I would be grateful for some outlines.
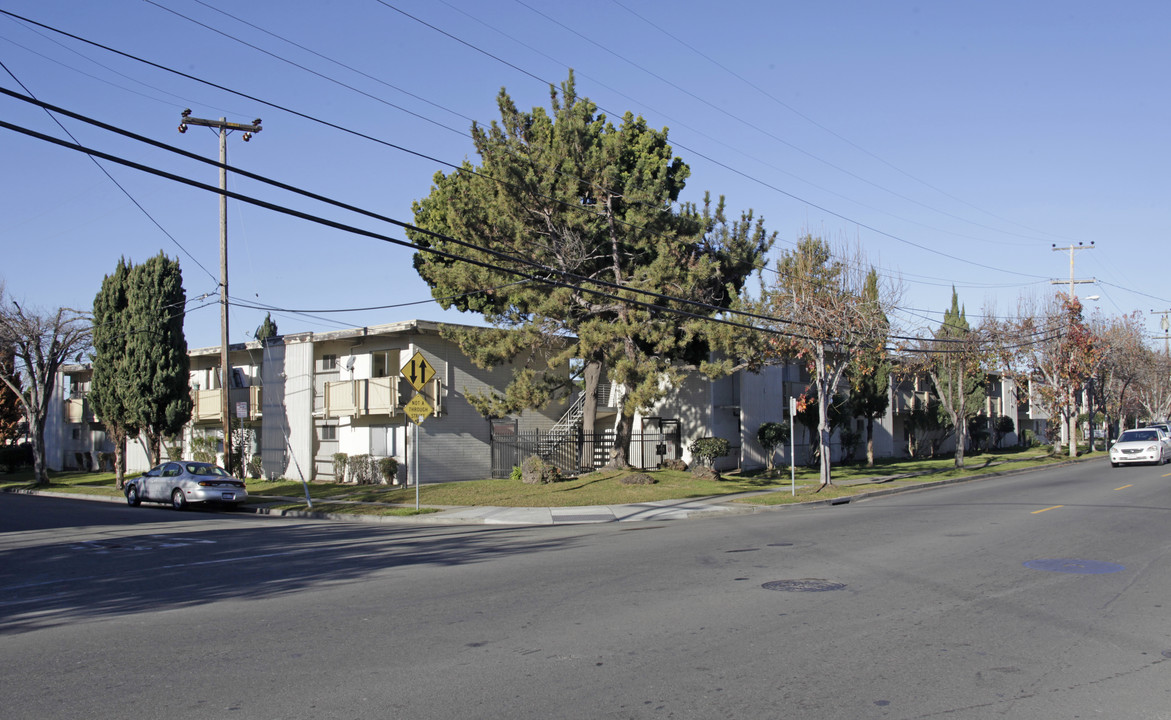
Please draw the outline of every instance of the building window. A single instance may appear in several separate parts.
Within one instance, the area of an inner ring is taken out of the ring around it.
[[[327,425],[323,426],[320,426],[320,439],[324,441],[336,441],[337,437],[337,427],[332,425]]]
[[[81,434],[80,428],[72,428],[72,438],[75,440],[80,440]]]
[[[322,370],[335,370],[337,367],[337,356],[334,354],[327,354],[322,357]]]

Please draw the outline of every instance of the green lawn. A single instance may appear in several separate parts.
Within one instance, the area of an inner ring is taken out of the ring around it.
[[[833,499],[888,487],[1051,464],[1067,458],[1050,456],[1043,447],[1020,451],[988,453],[966,457],[964,471],[955,471],[953,459],[884,461],[871,468],[856,466],[834,467],[834,485],[820,490],[816,469],[798,467],[795,497],[790,491],[790,475],[787,467],[772,472],[730,473],[718,481],[699,479],[688,472],[664,470],[649,472],[656,482],[650,485],[627,485],[618,481],[625,472],[605,471],[546,485],[528,485],[512,479],[490,479],[466,482],[422,484],[419,499],[429,513],[446,506],[563,507],[622,504],[663,500],[714,497],[746,493],[759,493],[734,499],[739,502],[767,505]],[[372,485],[362,486],[328,483],[310,483],[309,488],[315,511],[347,513],[414,514],[415,487]],[[250,504],[268,505],[276,509],[307,509],[301,482],[279,479],[275,481],[249,480]],[[39,490],[120,497],[111,473],[64,472],[51,474],[51,484]],[[30,487],[32,472],[27,471],[0,475],[0,489]],[[400,507],[371,506],[366,503],[375,503]]]

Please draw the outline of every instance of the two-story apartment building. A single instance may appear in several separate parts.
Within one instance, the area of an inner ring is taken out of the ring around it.
[[[419,476],[426,482],[487,478],[520,462],[515,458],[493,458],[493,434],[504,428],[545,431],[580,422],[580,398],[575,397],[511,418],[487,420],[466,401],[469,393],[503,389],[512,378],[512,366],[478,369],[453,343],[441,337],[438,323],[415,320],[322,333],[296,333],[231,347],[230,407],[243,428],[246,458],[259,457],[265,475],[310,480],[334,480],[334,453],[397,458],[401,478],[414,477],[413,441],[418,433]],[[698,437],[722,437],[731,441],[732,453],[717,464],[720,469],[764,467],[768,460],[755,435],[763,422],[788,422],[790,400],[803,394],[811,381],[802,363],[792,362],[710,381],[693,374],[651,409],[635,416],[635,433],[669,433],[680,440],[667,456],[692,461],[687,448]],[[86,398],[92,371],[88,365],[69,365],[63,369],[46,435],[47,458],[50,468],[84,468],[106,461],[113,448]],[[189,351],[193,415],[175,450],[190,458],[193,441],[200,435],[220,439],[222,392],[218,346]],[[905,420],[913,402],[926,402],[930,386],[924,377],[893,378],[888,412],[873,425],[876,457],[903,457],[910,451],[913,431]],[[1023,402],[1013,381],[990,374],[985,412],[989,418],[1013,417],[1016,432],[1003,440],[1012,444],[1023,428],[1043,433],[1045,417],[1035,413],[1036,403]],[[419,352],[436,371],[421,393],[434,412],[419,425],[409,421],[402,408],[416,392],[399,371]],[[599,411],[594,428],[584,430],[599,438],[614,431],[622,390],[604,381],[599,390]],[[775,463],[786,464],[793,450],[799,464],[807,459],[811,437],[798,425],[793,445],[776,449]],[[128,452],[128,470],[147,470],[148,460],[139,443],[130,442]],[[652,455],[631,460],[652,467],[663,445],[650,444],[630,451]],[[835,460],[841,460],[839,435],[835,435]],[[606,462],[601,450],[593,456],[595,466]],[[940,453],[952,450],[954,439],[940,445]],[[864,438],[863,419],[851,420]]]
[[[401,477],[414,470],[413,442],[418,435],[419,476],[426,482],[485,478],[490,476],[490,423],[467,402],[467,394],[504,387],[512,377],[510,365],[487,370],[476,367],[453,343],[439,336],[439,323],[415,320],[396,323],[322,333],[299,333],[230,346],[232,371],[228,387],[230,405],[246,436],[246,456],[260,455],[264,475],[308,480],[333,479],[333,455],[337,452],[397,458]],[[47,458],[50,468],[78,468],[94,465],[114,449],[85,398],[93,369],[83,365],[69,365],[62,370],[46,436]],[[219,370],[219,347],[194,349],[189,352],[193,414],[180,439],[183,456],[190,457],[193,438],[200,436],[222,437],[221,403],[224,387]],[[416,391],[400,374],[400,368],[419,352],[436,372],[421,392],[434,412],[421,423],[409,422],[402,408]],[[543,410],[524,411],[522,418],[527,427],[547,429],[564,413],[568,403],[560,401]],[[146,455],[137,442],[130,441],[127,454],[129,471],[149,469]]]

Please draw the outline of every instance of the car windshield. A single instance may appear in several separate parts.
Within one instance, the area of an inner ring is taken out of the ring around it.
[[[1158,439],[1158,432],[1150,430],[1145,431],[1141,430],[1134,430],[1123,432],[1119,438],[1119,442],[1133,442],[1154,441]]]
[[[187,472],[192,475],[199,476],[204,476],[227,477],[228,473],[223,469],[215,465],[205,464],[189,463],[186,467]]]

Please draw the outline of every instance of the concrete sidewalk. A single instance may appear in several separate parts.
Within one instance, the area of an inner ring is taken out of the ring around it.
[[[260,503],[244,507],[241,511],[291,518],[324,519],[355,522],[402,524],[473,524],[496,525],[555,525],[624,522],[680,520],[705,515],[727,515],[751,513],[761,509],[755,506],[732,503],[729,498],[712,498],[704,500],[668,500],[620,505],[565,507],[516,507],[476,506],[443,508],[433,513],[405,516],[365,515],[358,513],[325,513],[308,510],[273,510]],[[266,497],[257,499],[271,499],[277,502],[303,502],[303,499]],[[389,507],[373,503],[354,503],[356,504]],[[413,505],[398,505],[393,507],[413,507]]]

